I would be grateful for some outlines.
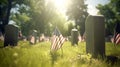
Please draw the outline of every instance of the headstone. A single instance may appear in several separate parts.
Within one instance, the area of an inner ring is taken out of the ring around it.
[[[21,31],[19,31],[18,34],[18,38],[19,40],[23,40],[23,36]]]
[[[35,44],[35,38],[32,34],[30,37],[30,44]]]
[[[39,41],[41,42],[45,41],[45,35],[44,34],[40,34],[42,35],[38,38],[40,38]]]
[[[5,33],[4,46],[5,47],[9,45],[14,46],[16,46],[18,41],[18,27],[13,25],[6,25],[5,28]]]
[[[105,36],[104,38],[105,34],[105,30],[104,17],[102,16],[93,16],[89,15],[86,20],[85,26],[86,34],[86,52],[92,54],[93,57],[103,56],[101,57],[105,56]]]
[[[31,44],[35,44],[37,40],[37,31],[35,30],[33,30],[32,35],[30,37],[30,42]]]
[[[0,41],[4,41],[4,35],[3,37],[1,30],[0,32]]]
[[[71,34],[71,44],[73,45],[77,44],[75,45],[78,45],[78,30],[76,29],[72,29]]]
[[[35,44],[37,40],[37,30],[33,30],[33,35],[35,38]]]

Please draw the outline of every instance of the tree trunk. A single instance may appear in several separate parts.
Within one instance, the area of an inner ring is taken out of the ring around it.
[[[9,22],[10,13],[12,6],[12,0],[8,0],[8,7],[5,20],[3,23],[5,23],[2,25],[7,25]]]
[[[1,14],[1,19],[0,20],[1,24],[0,25],[0,29],[3,35],[5,33],[5,29],[4,31],[5,25],[7,25],[9,22],[10,13],[12,6],[12,0],[6,0],[9,2],[5,5],[8,7],[2,7],[4,8],[1,7],[0,11],[1,9],[0,13],[4,12],[6,14],[3,14],[5,15]],[[4,9],[5,9],[5,10],[4,11]]]

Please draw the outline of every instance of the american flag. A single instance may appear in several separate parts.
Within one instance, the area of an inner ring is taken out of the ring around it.
[[[116,34],[116,36],[114,38],[114,43],[117,44],[115,45],[120,44],[120,33]]]
[[[53,35],[51,43],[51,50],[53,51],[57,50],[61,48],[65,40],[65,39],[60,32],[57,27],[56,27],[53,33]]]

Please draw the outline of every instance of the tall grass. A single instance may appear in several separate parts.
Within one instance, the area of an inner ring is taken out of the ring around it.
[[[18,46],[14,47],[10,47],[10,46],[4,48],[0,48],[0,67],[109,67],[107,66],[112,67],[116,67],[120,65],[119,63],[120,63],[119,61],[117,62],[113,65],[110,65],[112,64],[106,62],[106,60],[98,59],[91,58],[91,55],[90,54],[86,54],[85,43],[83,42],[79,43],[78,46],[71,46],[71,43],[69,42],[65,42],[63,45],[62,49],[59,50],[55,52],[50,52],[50,44],[51,46],[50,42],[44,42],[38,43],[34,45],[30,45],[29,42],[19,41]],[[106,55],[111,55],[119,57],[120,55],[120,46],[113,47],[115,46],[111,43],[106,43]],[[0,42],[0,46],[3,46],[3,44],[4,43]]]

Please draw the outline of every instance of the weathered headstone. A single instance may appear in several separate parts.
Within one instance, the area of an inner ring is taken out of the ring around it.
[[[4,35],[3,37],[1,30],[0,32],[0,41],[4,41]]]
[[[105,34],[105,30],[104,17],[102,16],[95,16],[89,15],[86,20],[85,26],[86,34],[86,52],[92,54],[93,57],[103,56],[101,57],[105,56],[105,36],[104,38]]]
[[[71,44],[73,45],[77,44],[75,45],[78,45],[78,30],[76,29],[72,29],[71,34]]]
[[[46,35],[42,34],[41,35],[39,38],[40,43],[41,42],[45,41],[45,36]]]
[[[30,42],[31,44],[35,44],[37,40],[37,32],[38,31],[34,30],[33,29],[32,34],[30,37]]]
[[[37,40],[37,30],[33,30],[33,35],[35,38],[35,44]]]
[[[14,46],[16,46],[18,41],[18,27],[13,25],[6,25],[5,28],[5,33],[4,46],[5,47],[9,45]]]
[[[35,38],[32,34],[30,37],[30,44],[35,44]]]

